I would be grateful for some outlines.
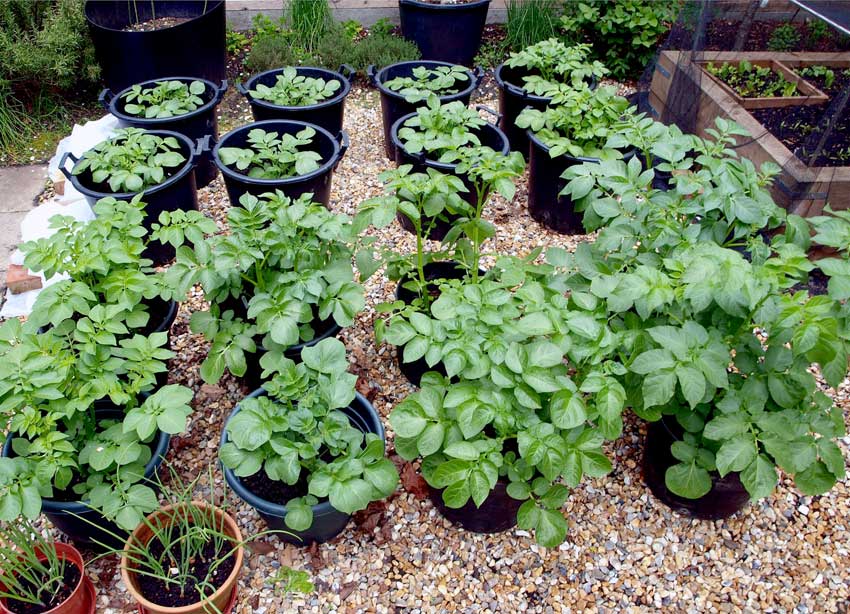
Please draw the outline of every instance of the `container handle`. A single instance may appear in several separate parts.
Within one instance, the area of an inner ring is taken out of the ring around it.
[[[192,152],[193,158],[202,156],[205,152],[206,153],[210,151],[210,145],[211,135],[208,134],[196,140],[195,147]]]
[[[98,99],[99,103],[106,109],[109,110],[109,107],[112,101],[115,97],[115,95],[110,88],[104,88],[100,93]]]
[[[237,82],[236,87],[237,91],[242,95],[246,97],[249,95],[248,90],[242,82],[240,81],[241,82]]]
[[[349,135],[347,131],[343,129],[338,133],[337,137],[340,147],[340,153],[338,162],[342,158],[350,147],[350,140]]]
[[[505,82],[505,89],[512,95],[526,99],[529,97],[528,92],[524,88],[520,88],[510,83]]]
[[[485,70],[480,66],[476,66],[472,71],[474,78],[474,88],[477,88],[479,84],[485,73]]]
[[[220,85],[217,89],[215,96],[216,105],[221,102],[228,88],[228,79],[223,79]]]
[[[356,71],[351,65],[343,63],[339,66],[338,72],[344,76],[344,77],[350,81],[352,81],[356,75]]]
[[[497,112],[493,109],[487,106],[478,104],[474,107],[478,111],[483,111],[495,117],[497,123],[501,121],[503,116],[502,114]]]
[[[370,64],[366,70],[368,77],[373,86],[377,87],[378,85],[377,76],[377,72],[374,64]]]
[[[59,164],[59,168],[68,180],[71,180],[73,175],[68,170],[66,166],[67,160],[70,159],[75,165],[80,160],[72,152],[68,151],[63,154],[60,160]]]

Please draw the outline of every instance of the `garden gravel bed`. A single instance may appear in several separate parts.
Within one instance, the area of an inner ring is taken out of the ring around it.
[[[402,485],[388,501],[374,503],[331,542],[303,550],[270,537],[251,546],[235,610],[238,614],[290,612],[479,612],[642,611],[659,607],[678,612],[736,611],[839,612],[850,608],[850,570],[846,565],[850,547],[850,496],[846,479],[822,497],[802,497],[782,481],[775,494],[726,521],[697,521],[675,514],[651,496],[640,475],[643,423],[627,413],[624,435],[609,447],[615,468],[609,477],[587,481],[571,493],[565,509],[571,527],[566,542],[555,550],[537,546],[527,532],[516,529],[497,535],[472,534],[451,525],[434,510],[414,469],[392,453],[392,431],[388,429],[388,450],[402,472]],[[221,427],[235,404],[248,392],[229,374],[216,386],[203,385],[198,370],[209,344],[189,332],[189,313],[206,307],[199,289],[182,306],[172,330],[172,347],[179,355],[170,370],[170,381],[192,387],[196,394],[188,432],[173,439],[168,461],[186,478],[194,478],[216,460]],[[393,166],[383,153],[378,92],[356,87],[348,99],[345,122],[352,143],[333,180],[332,209],[352,214],[363,199],[380,194],[379,173]],[[393,347],[375,344],[372,327],[377,303],[391,299],[395,286],[379,273],[366,284],[367,308],[340,337],[348,349],[351,371],[359,376],[358,387],[385,419],[394,405],[414,389],[398,371]],[[498,225],[498,237],[486,247],[517,255],[541,245],[573,248],[592,237],[565,237],[545,230],[528,216],[523,180],[513,202],[493,198],[484,215]],[[121,583],[116,556],[90,563],[87,571],[97,584],[99,613],[135,612]],[[277,593],[268,580],[281,565],[310,571],[316,590],[307,596]],[[223,228],[228,200],[220,178],[199,194],[201,209]],[[266,528],[253,509],[230,493],[231,512],[246,535]],[[414,238],[395,224],[377,233],[379,240],[413,250]],[[846,380],[840,390],[829,392],[847,410],[850,386]],[[224,483],[219,471],[216,475],[215,494],[222,496]],[[840,442],[846,458],[850,437]],[[480,101],[496,107],[495,99]]]

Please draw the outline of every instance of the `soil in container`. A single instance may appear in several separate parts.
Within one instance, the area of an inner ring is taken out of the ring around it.
[[[206,578],[213,562],[227,555],[226,559],[214,570],[210,579],[213,587],[217,588],[223,585],[230,575],[235,565],[235,557],[232,553],[234,546],[230,541],[226,540],[217,551],[215,541],[210,540],[205,545],[202,558],[194,561],[186,584],[179,588],[153,577],[137,573],[136,580],[139,592],[152,603],[168,607],[181,607],[196,604],[209,597],[214,591],[209,587],[200,591],[192,578]],[[161,561],[166,569],[170,566],[165,556],[165,548],[159,539],[153,538],[146,546],[151,555]]]
[[[46,604],[45,606],[23,602],[12,598],[5,600],[4,606],[9,610],[17,614],[43,614],[49,611],[68,600],[81,580],[81,572],[71,560],[65,558],[65,564],[63,578],[63,584],[56,594],[52,595],[43,595],[39,594],[39,598],[43,599]],[[30,588],[34,588],[33,583],[24,579],[22,583],[30,585]]]
[[[153,31],[175,26],[192,20],[190,18],[168,17],[163,17],[129,25],[122,30],[125,32],[146,32]]]

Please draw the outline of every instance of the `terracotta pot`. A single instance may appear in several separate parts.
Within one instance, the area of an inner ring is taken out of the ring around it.
[[[85,564],[80,554],[72,545],[61,543],[55,543],[55,548],[57,553],[77,567],[80,573],[80,579],[68,599],[43,614],[94,614],[96,602],[95,590],[91,581],[85,574]],[[16,614],[7,608],[5,599],[0,599],[0,614]],[[47,557],[39,557],[43,560]]]
[[[235,553],[236,558],[234,568],[223,584],[207,599],[199,603],[178,607],[167,607],[151,602],[140,593],[136,574],[127,554],[133,544],[146,545],[154,536],[147,523],[142,523],[133,532],[128,539],[121,557],[121,573],[123,582],[134,600],[138,603],[140,612],[152,614],[217,614],[229,611],[233,604],[233,598],[243,563],[244,551],[241,545],[236,548]],[[200,509],[212,512],[215,516],[217,523],[222,523],[226,534],[236,543],[242,543],[242,535],[234,520],[223,511],[204,502],[193,502],[192,505]],[[151,523],[169,518],[180,506],[168,505],[150,514],[146,519]]]

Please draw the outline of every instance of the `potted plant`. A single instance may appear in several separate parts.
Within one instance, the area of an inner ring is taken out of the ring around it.
[[[526,129],[530,143],[528,193],[528,206],[531,216],[548,228],[561,233],[584,234],[585,230],[570,198],[561,194],[565,183],[560,177],[567,168],[578,163],[633,155],[633,146],[631,151],[609,147],[609,138],[614,135],[623,115],[634,110],[625,98],[616,95],[616,89],[610,86],[602,86],[592,90],[585,84],[562,92],[558,103],[541,110],[526,108],[516,119],[516,126]],[[630,145],[623,143],[624,148]]]
[[[96,219],[85,224],[60,215],[54,218],[55,235],[22,245],[26,267],[50,277],[57,273],[70,276],[42,290],[25,325],[14,319],[2,324],[0,409],[11,428],[0,459],[2,474],[3,520],[21,513],[33,518],[42,509],[54,524],[77,541],[88,543],[99,534],[88,525],[83,525],[78,516],[105,527],[132,529],[142,515],[155,507],[155,495],[145,481],[153,475],[167,449],[170,435],[184,430],[192,392],[178,385],[165,385],[166,360],[174,356],[167,348],[168,330],[176,314],[176,305],[152,302],[162,295],[162,278],[141,255],[146,244],[145,230],[140,226],[144,204],[137,199],[130,203],[107,198],[95,204]],[[198,212],[181,213],[169,220],[164,213],[154,237],[162,240],[168,232],[196,238],[206,225]]]
[[[0,614],[94,614],[96,603],[95,589],[91,581],[85,574],[84,562],[79,552],[71,545],[59,543],[43,535],[42,531],[25,518],[17,518],[12,521],[0,523],[0,558],[3,562],[3,571],[0,575]]]
[[[149,230],[162,212],[197,210],[197,190],[193,169],[197,152],[194,144],[186,137],[178,133],[162,130],[149,131],[137,128],[126,128],[117,131],[115,135],[86,151],[79,159],[70,152],[64,154],[59,166],[74,187],[88,199],[90,205],[105,197],[112,197],[121,200],[129,200],[144,193],[145,204],[143,224]],[[173,258],[174,250],[165,244],[151,243],[146,254],[160,265]],[[70,172],[65,165],[69,158],[74,164]]]
[[[459,101],[465,106],[469,104],[472,92],[476,89],[482,75],[478,69],[474,72],[464,67],[443,62],[423,61],[410,61],[396,63],[376,71],[374,66],[369,66],[367,71],[373,85],[380,91],[384,144],[387,157],[393,160],[395,155],[391,137],[392,126],[400,118],[416,111],[419,107],[424,106],[431,95],[437,96],[441,104]]]
[[[370,403],[355,391],[356,376],[347,372],[348,365],[343,344],[335,339],[324,339],[314,346],[302,349],[299,364],[277,351],[268,352],[261,360],[266,380],[261,388],[242,401],[228,418],[221,440],[220,456],[228,483],[241,498],[256,508],[272,529],[286,529],[282,539],[301,545],[327,541],[342,531],[353,513],[366,508],[369,503],[390,496],[398,481],[398,474],[392,462],[384,456],[384,434],[380,418]]]
[[[424,356],[429,364],[442,363],[447,377],[428,372],[422,379],[421,390],[399,403],[390,415],[397,453],[409,460],[422,457],[422,475],[431,488],[431,499],[446,517],[470,530],[490,532],[507,529],[517,522],[522,529],[534,530],[539,544],[554,548],[565,539],[567,524],[559,509],[583,475],[598,477],[610,471],[611,464],[600,448],[605,438],[616,438],[622,430],[621,412],[627,396],[615,376],[619,368],[608,360],[617,346],[617,338],[607,327],[603,303],[580,296],[567,297],[559,280],[561,273],[550,265],[532,265],[541,250],[535,250],[525,259],[502,257],[484,279],[449,280],[440,283],[440,294],[427,310],[404,310],[390,317],[382,337],[405,350],[405,360]],[[548,259],[557,262],[561,253],[555,249]]]
[[[101,104],[113,115],[118,118],[121,126],[155,130],[165,130],[179,133],[187,137],[193,142],[208,136],[214,144],[218,139],[218,130],[216,110],[227,90],[227,81],[223,80],[219,86],[208,80],[189,77],[173,77],[168,79],[152,80],[134,84],[114,94],[109,88],[103,90],[99,97]],[[195,167],[196,184],[199,189],[206,186],[216,177],[216,169],[211,159],[209,150],[201,151]]]
[[[133,84],[170,75],[191,75],[218,83],[225,78],[226,58],[225,45],[226,27],[224,0],[206,0],[202,2],[175,2],[168,0],[134,0],[127,2],[116,0],[86,2],[84,10],[98,62],[101,67],[106,85],[114,91],[119,91]]]
[[[226,368],[237,377],[246,376],[251,387],[259,386],[258,354],[267,350],[285,351],[289,357],[299,357],[302,347],[336,335],[342,326],[349,326],[365,304],[362,287],[355,282],[351,262],[353,254],[351,224],[345,215],[332,213],[305,195],[293,200],[278,191],[258,198],[249,194],[242,195],[239,206],[228,210],[229,235],[214,235],[196,244],[193,251],[186,246],[178,249],[176,262],[165,274],[165,280],[176,296],[184,296],[195,283],[200,283],[211,306],[209,311],[194,312],[190,325],[193,332],[201,332],[213,344],[201,367],[201,375],[207,383],[217,382]]]
[[[311,193],[315,201],[327,206],[329,202],[332,173],[349,147],[348,134],[343,130],[335,136],[321,127],[294,120],[265,120],[234,129],[223,137],[213,150],[213,158],[223,177],[231,204],[238,203],[243,194],[260,195],[278,190],[292,198],[297,198],[304,194]]]
[[[254,119],[258,121],[274,119],[294,119],[322,127],[333,135],[338,135],[343,128],[344,106],[345,100],[351,89],[351,81],[356,71],[348,65],[343,65],[336,71],[312,67],[291,66],[269,70],[251,77],[245,85],[238,83],[237,88],[249,102]]]
[[[399,0],[399,12],[403,36],[416,44],[425,60],[434,60],[470,66],[478,51],[491,0],[439,0],[435,1],[419,0]]]
[[[609,72],[599,61],[589,61],[591,45],[581,44],[569,46],[557,39],[551,38],[532,45],[518,52],[512,53],[507,61],[496,69],[495,76],[499,89],[500,102],[499,106],[500,118],[499,126],[507,136],[512,150],[521,152],[525,157],[529,144],[525,131],[516,125],[516,119],[527,106],[541,111],[551,103],[558,100],[562,94],[574,88],[595,87],[597,80]]]
[[[426,107],[421,107],[414,113],[400,118],[392,127],[391,138],[395,148],[395,159],[398,164],[411,164],[414,170],[421,172],[430,167],[443,173],[456,175],[462,179],[467,188],[464,198],[473,206],[477,205],[480,197],[486,200],[487,194],[478,194],[472,179],[464,171],[463,160],[473,155],[481,156],[484,149],[505,158],[509,154],[508,143],[503,133],[494,125],[487,122],[476,111],[465,106],[459,101],[443,104],[435,97],[429,97]]]

